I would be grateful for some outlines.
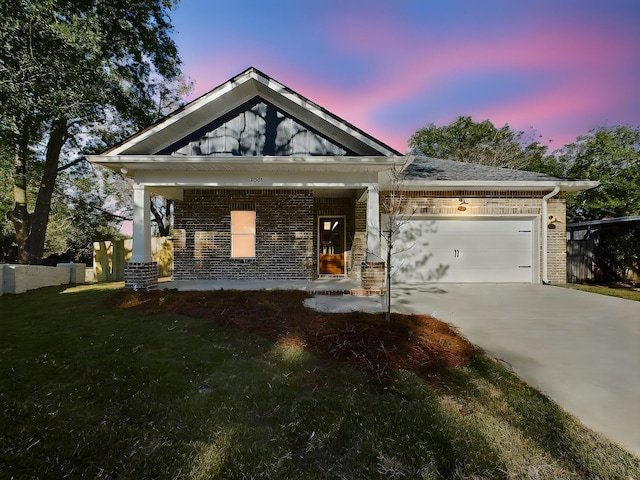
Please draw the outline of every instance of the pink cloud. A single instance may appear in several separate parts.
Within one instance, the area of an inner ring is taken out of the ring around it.
[[[490,119],[496,126],[501,126],[507,123],[516,130],[525,130],[532,126],[536,127],[539,133],[549,140],[553,139],[553,148],[559,148],[563,145],[574,141],[578,135],[585,134],[590,129],[596,126],[593,122],[594,116],[599,116],[601,121],[607,121],[607,114],[614,105],[623,103],[632,93],[623,89],[619,89],[604,95],[601,91],[601,85],[587,81],[582,82],[572,79],[559,85],[552,90],[538,95],[525,96],[519,101],[498,105],[476,110],[473,114],[477,120]]]
[[[427,32],[419,36],[399,23],[395,17],[383,15],[368,16],[355,22],[348,18],[334,25],[335,45],[355,55],[363,55],[380,64],[378,81],[368,94],[377,101],[395,101],[409,98],[454,76],[465,74],[470,75],[476,72],[502,70],[526,72],[532,74],[562,75],[568,72],[579,71],[585,74],[598,75],[620,64],[637,62],[637,47],[624,38],[624,32],[598,36],[598,32],[604,29],[600,22],[597,29],[582,25],[563,24],[555,26],[551,24],[535,25],[506,38],[498,34],[485,38],[475,38],[471,35],[440,38]],[[616,26],[612,25],[604,30],[616,33]]]
[[[342,16],[333,23],[327,39],[342,56],[363,59],[375,73],[357,83],[346,79],[339,84],[333,83],[291,61],[285,62],[264,44],[219,55],[209,63],[198,60],[184,67],[198,82],[194,95],[202,94],[250,66],[254,66],[325,108],[401,151],[406,150],[406,142],[414,130],[438,119],[426,110],[422,119],[409,119],[401,125],[388,125],[378,113],[418,98],[443,95],[450,81],[462,78],[472,79],[477,73],[499,77],[501,72],[539,78],[535,92],[524,90],[519,98],[506,103],[494,98],[489,105],[451,114],[470,114],[479,120],[487,118],[497,125],[507,123],[517,129],[525,129],[532,125],[547,137],[554,137],[554,146],[559,146],[559,141],[572,141],[569,122],[580,128],[591,119],[606,115],[615,106],[638,96],[636,85],[621,84],[618,77],[621,68],[638,68],[637,47],[624,38],[625,32],[598,23],[597,29],[585,24],[556,23],[538,24],[504,38],[498,32],[487,37],[452,36],[441,38],[428,32],[413,33],[388,8],[354,22],[355,11]],[[601,34],[604,29],[615,32],[606,36]]]
[[[622,84],[617,76],[621,66],[637,64],[635,47],[615,35],[604,39],[583,30],[566,28],[560,32],[545,32],[519,36],[515,41],[491,40],[485,42],[446,44],[428,46],[408,57],[399,56],[393,60],[395,68],[388,69],[393,75],[382,74],[379,81],[360,92],[361,100],[350,100],[365,125],[366,119],[378,108],[424,96],[429,91],[435,93],[450,80],[460,76],[472,77],[479,72],[494,73],[509,72],[546,77],[547,88],[534,92],[523,91],[521,100],[477,110],[479,114],[498,125],[508,123],[515,128],[525,129],[532,125],[556,140],[555,145],[560,146],[558,140],[565,142],[573,141],[577,135],[587,130],[562,134],[557,128],[567,131],[567,123],[572,122],[579,128],[591,128],[588,122],[580,119],[593,117],[638,96],[635,85]],[[387,37],[367,38],[371,50],[397,48],[398,40],[389,42]],[[358,30],[351,30],[348,34],[359,39],[354,42],[358,51],[361,45]],[[391,143],[399,149],[400,139],[396,137]],[[435,120],[426,114],[424,123]],[[351,45],[350,40],[344,40],[344,45]],[[405,141],[413,132],[406,132]],[[459,114],[470,114],[475,112],[469,111]],[[614,91],[610,85],[617,85]]]

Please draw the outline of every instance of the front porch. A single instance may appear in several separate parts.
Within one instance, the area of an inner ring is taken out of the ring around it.
[[[361,267],[369,260],[379,260],[379,188],[376,183],[328,188],[293,189],[289,188],[183,188],[180,197],[175,199],[175,218],[173,239],[173,279],[180,281],[219,281],[223,282],[272,281],[277,285],[292,281],[304,284],[314,279],[352,281],[348,287],[337,287],[336,291],[371,290],[378,294],[382,288],[381,283],[372,288],[371,275]],[[149,258],[150,231],[148,209],[150,191],[156,190],[153,185],[133,189],[139,202],[135,202],[132,256],[125,270],[125,281],[127,288],[155,288],[157,275],[154,261]],[[233,219],[238,212],[251,214],[248,242],[248,253],[238,256],[234,247],[234,233],[239,230]]]

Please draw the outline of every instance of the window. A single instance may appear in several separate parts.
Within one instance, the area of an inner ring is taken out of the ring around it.
[[[256,211],[231,211],[231,258],[255,258],[255,239]]]

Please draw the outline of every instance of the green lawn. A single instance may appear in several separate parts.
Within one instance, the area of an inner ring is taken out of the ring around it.
[[[635,289],[627,287],[616,287],[600,285],[578,284],[568,284],[560,286],[577,290],[604,295],[617,297],[636,301],[640,301],[640,288]]]
[[[0,478],[224,479],[243,478],[313,479],[396,478],[449,479],[453,478],[526,479],[640,479],[640,460],[581,425],[547,398],[525,384],[499,364],[481,355],[468,367],[441,372],[446,383],[436,388],[412,371],[393,371],[380,380],[351,366],[321,360],[295,345],[283,344],[207,321],[173,314],[153,314],[134,309],[114,310],[105,301],[120,285],[70,287],[53,287],[0,298]]]

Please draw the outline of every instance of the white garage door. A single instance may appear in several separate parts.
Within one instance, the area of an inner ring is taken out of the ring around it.
[[[394,281],[400,283],[447,282],[481,283],[479,282],[499,283],[520,282],[529,283],[534,282],[534,244],[533,227],[534,223],[532,219],[486,219],[440,220],[412,219],[402,225],[394,244],[395,255],[393,259]]]

